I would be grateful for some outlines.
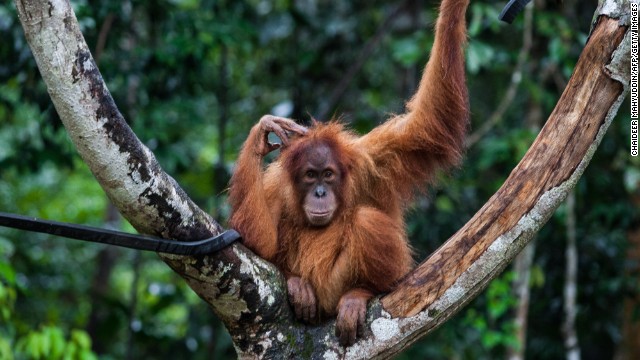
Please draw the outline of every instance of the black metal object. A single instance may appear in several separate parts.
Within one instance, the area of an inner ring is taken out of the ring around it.
[[[213,253],[225,247],[240,238],[239,232],[230,229],[215,237],[194,241],[183,241],[169,240],[148,236],[139,235],[93,227],[39,219],[18,215],[0,212],[0,226],[14,228],[34,232],[45,233],[68,238],[129,248],[134,249],[181,255],[200,255]]]
[[[499,19],[510,24],[512,23],[515,18],[524,8],[531,0],[510,0],[504,8],[500,14]]]

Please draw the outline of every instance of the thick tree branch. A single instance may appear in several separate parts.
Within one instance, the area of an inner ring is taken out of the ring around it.
[[[294,321],[287,302],[282,276],[273,266],[256,257],[238,243],[216,254],[196,258],[169,256],[162,257],[224,321],[232,336],[239,357],[287,357],[303,354],[313,358],[364,358],[385,357],[395,354],[448,319],[481,291],[512,259],[546,221],[583,172],[626,93],[629,81],[629,38],[626,25],[615,19],[628,19],[628,0],[607,0],[602,2],[597,25],[578,63],[574,75],[554,112],[527,154],[502,187],[476,215],[472,220],[420,266],[392,293],[370,305],[367,319],[372,331],[350,348],[341,348],[333,335],[334,322],[314,327],[306,327]],[[220,233],[221,227],[196,206],[171,178],[161,170],[153,155],[134,135],[117,109],[96,67],[67,0],[15,0],[26,36],[55,106],[76,147],[112,201],[128,221],[141,232],[179,240],[203,238]]]
[[[629,77],[629,28],[617,19],[624,19],[621,13],[613,14],[599,12],[600,16],[569,83],[545,126],[525,156],[498,191],[467,224],[424,262],[392,293],[382,299],[383,306],[393,317],[410,317],[406,320],[397,320],[399,329],[404,333],[414,326],[409,319],[426,318],[429,325],[415,331],[421,335],[447,319],[489,283],[515,256],[548,219],[574,186],[586,167],[628,91]],[[625,6],[612,7],[612,2],[604,1],[599,10],[614,9],[624,12]]]
[[[204,238],[220,232],[221,228],[209,219],[188,197],[160,167],[152,153],[139,141],[123,119],[105,85],[77,25],[77,21],[67,1],[17,1],[17,8],[28,40],[57,111],[79,152],[112,201],[128,220],[141,232],[175,239]]]
[[[110,199],[123,215],[139,232],[179,240],[195,240],[217,235],[222,229],[211,217],[196,206],[170,176],[162,170],[152,153],[135,136],[118,110],[97,68],[78,26],[78,22],[68,0],[26,0],[16,2],[20,21],[52,100],[61,119],[77,149]],[[173,256],[162,257],[177,272],[182,275],[197,294],[210,304],[217,315],[225,321],[235,341],[239,353],[246,352],[262,353],[269,349],[258,351],[260,337],[248,338],[256,333],[265,334],[259,325],[265,323],[271,326],[289,314],[282,281],[276,269],[253,255],[240,245],[235,245],[211,256],[194,258]],[[251,334],[245,329],[252,325],[255,333]]]

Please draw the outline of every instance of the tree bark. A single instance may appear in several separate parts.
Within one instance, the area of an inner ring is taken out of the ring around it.
[[[163,260],[185,279],[192,288],[224,322],[232,337],[239,358],[245,357],[374,358],[386,357],[397,353],[448,319],[481,291],[515,256],[545,222],[575,184],[584,170],[628,90],[629,70],[628,0],[603,0],[598,11],[596,25],[567,88],[550,118],[531,148],[502,187],[465,226],[406,278],[395,291],[370,305],[368,316],[369,332],[353,346],[345,349],[337,344],[333,321],[312,327],[295,322],[287,302],[283,277],[272,265],[257,257],[240,244],[235,244],[215,254],[196,257],[162,255]],[[20,20],[55,107],[79,152],[111,200],[130,223],[140,232],[177,240],[195,240],[218,234],[222,229],[212,218],[197,207],[171,177],[161,170],[153,155],[135,136],[116,107],[91,56],[68,0],[15,0]]]

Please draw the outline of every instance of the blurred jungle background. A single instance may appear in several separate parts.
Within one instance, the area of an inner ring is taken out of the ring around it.
[[[358,132],[365,132],[401,109],[416,87],[433,40],[432,28],[438,1],[290,0],[150,0],[94,1],[72,1],[86,39],[117,104],[138,136],[156,155],[163,166],[200,206],[224,223],[228,212],[225,190],[240,147],[248,131],[263,114],[272,113],[305,121],[340,117]],[[451,321],[407,350],[399,359],[563,359],[571,351],[580,350],[583,359],[640,359],[640,305],[638,291],[640,248],[640,160],[629,155],[629,101],[625,101],[569,202],[561,207],[515,263]],[[0,359],[224,359],[236,357],[228,334],[206,305],[154,254],[0,228]],[[408,219],[408,232],[420,259],[424,259],[469,219],[500,186],[535,138],[565,86],[587,38],[597,0],[537,0],[509,26],[497,18],[506,1],[474,0],[467,14],[470,39],[466,54],[472,113],[472,124],[465,163],[414,204]],[[111,206],[74,149],[52,105],[25,40],[13,2],[2,1],[0,11],[0,211],[89,225],[133,231]],[[577,249],[577,263],[566,260],[566,250]],[[577,285],[576,298],[564,293]]]

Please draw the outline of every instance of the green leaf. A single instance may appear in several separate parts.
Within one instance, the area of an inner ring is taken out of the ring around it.
[[[481,339],[484,346],[488,348],[492,348],[498,345],[502,342],[502,337],[501,333],[494,331],[488,331],[483,334]]]
[[[3,257],[5,258],[9,258],[13,255],[15,251],[15,247],[12,242],[8,239],[4,237],[0,236],[0,261]]]
[[[87,333],[85,331],[81,330],[72,330],[71,335],[71,340],[72,342],[77,344],[79,349],[90,349],[91,347],[91,340]]]
[[[436,206],[439,211],[442,211],[450,213],[454,211],[454,205],[450,197],[446,196],[438,196],[436,199]]]
[[[98,359],[96,355],[92,352],[88,350],[84,349],[85,350],[81,350],[78,355],[77,358],[81,360],[96,360]]]
[[[26,338],[25,347],[25,352],[30,358],[37,359],[41,358],[42,354],[41,333],[32,333]]]
[[[397,40],[392,43],[392,56],[394,60],[406,67],[416,65],[428,52],[431,47],[430,39],[425,32],[421,31],[415,33],[409,37]]]
[[[481,4],[475,3],[471,5],[471,13],[472,13],[470,22],[467,31],[470,37],[474,37],[480,33],[482,27],[483,17],[483,9]]]
[[[9,285],[15,285],[16,274],[15,271],[11,265],[7,263],[1,262],[0,263],[0,280],[6,281],[5,282]]]
[[[481,68],[489,64],[493,61],[495,53],[494,49],[490,46],[479,41],[475,41],[470,43],[467,50],[467,69],[471,74],[475,74],[479,72]]]
[[[0,359],[8,360],[12,360],[14,359],[13,352],[11,348],[11,342],[7,339],[0,337]]]
[[[59,359],[63,356],[66,343],[62,329],[56,326],[49,326],[46,330],[48,336],[50,340],[50,344],[49,357],[51,359]]]
[[[78,347],[75,343],[71,342],[69,342],[65,348],[63,359],[64,360],[74,360],[76,359],[76,355],[78,351]]]
[[[405,39],[394,42],[392,49],[392,55],[394,59],[406,67],[416,64],[423,52],[418,45],[415,39]]]

